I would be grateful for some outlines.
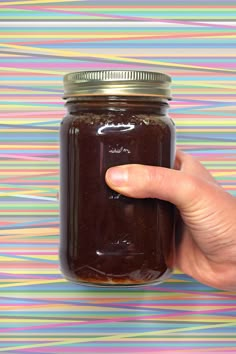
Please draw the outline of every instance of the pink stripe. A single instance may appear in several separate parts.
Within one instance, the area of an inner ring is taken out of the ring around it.
[[[88,339],[88,342],[74,344],[75,347],[70,346],[62,347],[56,346],[56,353],[88,353],[92,354],[99,353],[106,353],[110,354],[121,353],[131,353],[148,354],[150,353],[155,354],[159,354],[163,353],[167,354],[180,353],[186,353],[196,354],[203,353],[207,354],[226,353],[235,353],[235,350],[231,347],[230,349],[224,348],[209,348],[209,346],[205,347],[204,346],[198,349],[192,349],[185,345],[186,346],[178,346],[178,349],[174,348],[170,350],[162,346],[157,345],[158,342],[154,343],[152,348],[143,348],[145,347],[138,348],[139,343],[132,343],[132,348],[127,347],[116,347],[116,342],[109,342],[109,348],[103,347],[98,348],[95,343],[91,346],[90,342],[96,342],[96,338]],[[44,353],[55,353],[55,347],[50,349],[44,347],[42,348],[22,349],[18,349],[18,351],[24,350],[23,354],[27,352]],[[193,343],[189,342],[189,347],[193,346]],[[49,347],[51,346],[49,341],[48,346]],[[83,345],[83,347],[79,348],[80,345]],[[166,338],[162,340],[166,341]],[[129,335],[132,337],[132,334]]]

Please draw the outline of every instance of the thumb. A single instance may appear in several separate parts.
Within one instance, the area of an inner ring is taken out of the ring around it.
[[[107,172],[105,178],[106,178],[106,182],[111,188],[124,195],[135,198],[156,198],[168,201],[174,204],[180,209],[186,209],[196,201],[203,192],[203,189],[206,189],[208,183],[201,179],[180,170],[175,170],[167,168],[132,164],[134,165],[124,165],[110,168]]]

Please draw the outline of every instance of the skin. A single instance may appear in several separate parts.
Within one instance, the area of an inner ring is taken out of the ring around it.
[[[175,169],[141,165],[124,165],[110,168],[106,173],[105,179],[110,188],[124,195],[135,198],[156,198],[168,201],[176,205],[178,212],[176,227],[176,248],[175,252],[176,266],[183,272],[189,275],[198,281],[209,286],[228,291],[236,291],[236,199],[222,188],[198,160],[191,156],[177,150]]]

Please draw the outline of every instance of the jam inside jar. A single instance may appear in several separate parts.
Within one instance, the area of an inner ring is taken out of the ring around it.
[[[128,164],[141,164],[173,168],[175,149],[175,129],[173,121],[167,116],[168,102],[166,98],[144,96],[112,95],[107,94],[102,96],[89,95],[85,96],[67,97],[66,106],[68,113],[61,122],[60,139],[61,176],[60,185],[60,222],[61,226],[60,249],[60,259],[61,269],[66,279],[85,284],[108,285],[140,285],[163,282],[171,272],[173,265],[174,233],[174,206],[168,202],[152,198],[140,199],[128,198],[110,189],[105,182],[105,174],[108,168],[119,165]]]

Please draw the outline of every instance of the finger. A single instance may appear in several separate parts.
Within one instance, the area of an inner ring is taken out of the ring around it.
[[[186,208],[188,204],[194,202],[195,198],[202,194],[203,183],[201,179],[181,171],[160,167],[137,165],[124,165],[110,168],[106,174],[106,182],[111,188],[124,195],[136,198],[157,198],[168,201],[176,205],[180,208]]]
[[[174,165],[174,169],[178,170],[182,170],[181,169],[183,162],[181,157],[182,157],[184,153],[180,150],[176,150],[175,159]]]
[[[180,150],[177,150],[176,153],[175,168],[184,172],[197,176],[215,184],[219,184],[218,183],[206,168],[202,165],[198,159],[189,154],[187,154]]]

